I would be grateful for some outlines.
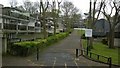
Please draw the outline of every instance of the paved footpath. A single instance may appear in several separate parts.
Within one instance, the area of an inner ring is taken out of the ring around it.
[[[76,48],[80,48],[80,37],[81,36],[77,35],[77,31],[73,31],[73,33],[68,36],[68,37],[61,41],[57,43],[52,46],[49,47],[39,54],[40,55],[39,57],[39,61],[36,60],[36,55],[34,55],[27,57],[21,57],[23,58],[19,57],[11,56],[3,57],[3,66],[52,66],[54,68],[56,66],[65,66],[63,67],[67,68],[67,66],[75,66],[79,68],[79,66],[108,66],[108,65],[92,61],[85,58],[81,56],[80,57],[76,59],[75,56],[75,50]]]

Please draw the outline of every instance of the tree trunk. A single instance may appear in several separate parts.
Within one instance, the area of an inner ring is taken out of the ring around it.
[[[67,30],[68,32],[71,28],[70,22],[68,20],[68,30]]]
[[[109,48],[114,48],[114,28],[112,28],[111,30],[110,28],[109,37],[109,43],[108,41]]]
[[[91,12],[92,6],[92,2],[90,0],[90,4],[89,13],[89,25],[88,23],[89,28],[93,29],[92,28],[92,24],[93,20],[92,22]],[[90,48],[93,48],[93,38],[92,37],[88,40],[90,40],[90,44],[89,42]],[[94,5],[94,7],[95,7],[95,6]]]
[[[93,39],[95,38],[91,37],[90,38],[90,48],[93,49]]]
[[[69,22],[67,20],[67,31],[69,31]]]
[[[47,38],[47,33],[46,28],[47,30],[46,26],[45,15],[45,10],[43,13],[43,31],[44,39]]]
[[[56,22],[54,18],[54,36],[56,33]]]

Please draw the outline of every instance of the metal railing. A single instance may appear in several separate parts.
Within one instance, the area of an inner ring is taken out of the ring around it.
[[[109,68],[111,68],[112,63],[112,59],[113,58],[104,56],[97,54],[93,53],[89,51],[88,52],[87,54],[87,50],[83,49],[76,49],[76,58],[77,58],[81,55],[86,57],[92,60],[104,63],[109,65]]]

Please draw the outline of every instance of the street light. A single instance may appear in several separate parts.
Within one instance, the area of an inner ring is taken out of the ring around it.
[[[89,21],[88,19],[88,28],[87,26],[88,29],[91,28],[91,23],[90,25],[91,21],[91,13],[92,5],[92,1],[90,0],[90,4],[88,17]],[[88,56],[89,45],[90,47],[89,43],[90,45],[89,41],[90,43],[90,39],[91,38],[87,37],[87,46],[86,51],[87,49],[87,54]],[[96,0],[94,0],[94,1],[95,1]],[[85,32],[86,32],[86,31],[85,30]]]
[[[95,14],[96,2],[98,0],[94,0],[93,9],[93,24],[95,21],[94,17],[95,19]]]

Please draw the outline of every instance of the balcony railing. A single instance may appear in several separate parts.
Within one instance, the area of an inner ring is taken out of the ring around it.
[[[16,29],[16,24],[10,24],[4,23],[4,29],[12,30],[16,30],[17,28]]]
[[[35,27],[31,26],[28,26],[28,30],[35,30]]]
[[[10,12],[4,12],[3,14],[8,16],[17,18],[27,20],[29,20],[29,17],[22,14],[12,12],[8,11]]]
[[[28,26],[22,25],[23,26],[18,25],[18,30],[27,30],[26,26],[27,27]]]
[[[19,25],[11,23],[6,23],[2,24],[4,25],[3,29],[6,30],[13,30],[17,31],[15,30],[27,32],[28,31],[33,32],[38,31],[36,32],[40,32],[40,27],[29,26],[25,25]],[[1,22],[0,24],[0,30],[1,28]]]

